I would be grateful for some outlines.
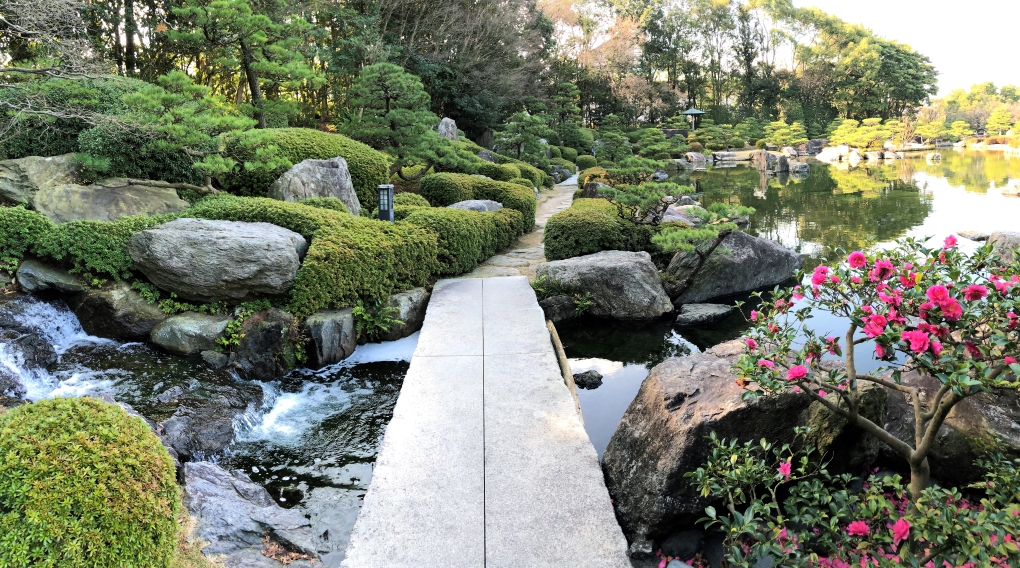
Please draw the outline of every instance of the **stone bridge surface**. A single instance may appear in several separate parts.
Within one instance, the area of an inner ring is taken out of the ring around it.
[[[371,482],[342,564],[346,568],[436,567],[440,568],[513,567],[518,568],[575,566],[629,568],[625,539],[615,517],[596,453],[584,429],[573,396],[564,381],[542,311],[525,276],[440,281],[435,287],[419,340],[379,452]]]

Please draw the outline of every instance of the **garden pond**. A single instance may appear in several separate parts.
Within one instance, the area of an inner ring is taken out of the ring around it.
[[[316,371],[300,368],[277,382],[245,382],[229,371],[212,371],[198,359],[169,356],[140,343],[125,343],[88,336],[63,302],[20,297],[3,304],[21,324],[34,329],[54,346],[60,358],[53,371],[24,371],[16,357],[0,343],[0,371],[15,373],[28,388],[28,398],[108,393],[152,419],[162,420],[174,413],[176,403],[162,402],[159,395],[177,387],[189,397],[210,398],[243,391],[251,401],[234,421],[235,439],[223,454],[206,457],[230,469],[240,469],[266,488],[282,507],[296,507],[310,517],[317,534],[328,530],[330,549],[343,550],[371,478],[372,466],[416,343],[416,335],[395,342],[360,346],[351,359]],[[955,231],[1010,229],[1020,217],[1020,199],[1003,196],[1002,189],[1020,182],[1020,157],[1011,160],[999,154],[945,152],[941,163],[929,164],[917,158],[847,170],[814,162],[805,178],[765,177],[746,165],[715,168],[680,178],[680,182],[695,187],[703,203],[728,202],[756,208],[747,232],[776,240],[804,255],[807,270],[840,248],[857,249],[872,241],[887,242],[905,236],[941,236]],[[705,349],[740,335],[747,326],[744,315],[754,303],[709,329],[677,330],[670,320],[646,322],[599,321],[587,317],[557,326],[574,372],[596,369],[605,377],[600,388],[578,392],[587,430],[600,456],[649,369],[666,358]],[[812,321],[817,331],[836,331],[843,327],[835,317],[819,314]]]

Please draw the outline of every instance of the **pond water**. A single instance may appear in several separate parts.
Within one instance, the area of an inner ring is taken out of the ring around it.
[[[921,156],[874,164],[863,162],[857,169],[810,160],[811,170],[807,177],[762,177],[757,170],[744,163],[675,177],[672,181],[695,187],[704,206],[721,201],[756,208],[746,232],[776,241],[802,254],[806,271],[828,258],[835,260],[839,249],[855,250],[873,243],[889,243],[906,236],[942,238],[958,231],[1020,230],[1020,198],[1003,195],[1003,189],[1020,186],[1020,157],[1007,157],[1000,153],[945,150],[941,162],[927,163]],[[667,357],[707,348],[739,336],[749,327],[744,317],[754,306],[748,302],[742,311],[707,329],[675,330],[670,319],[651,322],[623,322],[585,318],[557,326],[574,373],[594,369],[604,375],[602,387],[578,392],[587,431],[600,457],[624,412],[651,368]],[[842,336],[847,328],[845,320],[817,310],[808,325],[817,332]],[[879,365],[868,356],[874,349],[869,342],[856,346],[858,366],[864,373],[875,370]],[[745,297],[712,300],[718,304],[749,300]]]
[[[25,370],[17,352],[0,342],[0,372],[15,374],[27,389],[27,399],[106,394],[128,404],[153,421],[161,421],[172,415],[179,404],[200,405],[221,397],[240,402],[239,413],[234,420],[235,440],[220,454],[204,457],[229,470],[240,469],[266,488],[281,507],[296,507],[309,517],[322,550],[337,550],[342,555],[369,483],[378,447],[390,419],[418,334],[392,343],[361,345],[348,361],[318,370],[298,369],[277,382],[242,381],[234,372],[212,370],[199,359],[167,355],[141,343],[125,343],[91,336],[83,331],[78,320],[63,302],[22,297],[3,301],[0,307],[16,324],[48,340],[60,358],[52,370]],[[160,402],[159,395],[179,386],[186,393],[177,400]]]

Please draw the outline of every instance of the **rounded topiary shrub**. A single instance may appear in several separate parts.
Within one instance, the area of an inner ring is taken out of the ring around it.
[[[586,155],[577,155],[575,162],[579,170],[583,170],[587,169],[592,168],[598,165],[597,160],[594,156]]]
[[[445,207],[458,202],[471,199],[473,194],[471,190],[474,180],[479,179],[466,174],[444,173],[426,175],[420,180],[419,189],[420,195],[426,199],[433,207]]]
[[[705,149],[704,148],[704,147],[701,143],[697,142],[692,142],[688,145],[690,146],[690,151],[695,152],[700,152]]]
[[[549,155],[550,159],[562,158],[562,152],[558,146],[549,146]]]
[[[767,148],[767,141],[763,139],[760,139],[755,142],[755,148],[763,150]]]
[[[516,164],[499,164],[485,163],[478,166],[478,173],[497,181],[508,181],[515,178],[522,177],[521,170]]]
[[[430,207],[431,205],[425,198],[418,194],[410,193],[399,193],[394,196],[394,205]]]
[[[561,157],[571,162],[575,162],[578,156],[578,151],[574,149],[564,146],[560,146],[561,153]]]
[[[23,405],[0,416],[0,566],[87,568],[132,566],[169,567],[174,560],[179,529],[176,520],[179,498],[173,462],[164,447],[141,418],[129,416],[121,407],[91,398],[60,398]]]
[[[548,261],[557,260],[595,253],[606,250],[640,251],[651,249],[651,238],[653,229],[646,225],[638,225],[620,218],[616,207],[605,199],[595,199],[575,198],[570,208],[551,216],[547,223],[544,235],[544,253]]]
[[[507,183],[513,183],[530,189],[534,187],[534,184],[529,180],[525,178],[515,178],[508,181]]]

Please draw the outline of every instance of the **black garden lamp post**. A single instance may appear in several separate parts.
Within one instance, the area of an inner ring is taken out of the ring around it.
[[[378,191],[379,211],[379,219],[385,221],[394,222],[394,217],[393,203],[394,195],[394,185],[390,184],[384,184],[377,187]]]

